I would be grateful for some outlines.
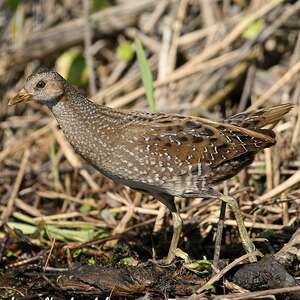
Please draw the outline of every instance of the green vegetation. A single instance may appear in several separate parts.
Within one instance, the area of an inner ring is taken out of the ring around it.
[[[151,71],[146,57],[145,52],[141,43],[139,39],[135,39],[135,48],[138,62],[139,68],[142,78],[143,84],[145,89],[147,100],[149,106],[149,110],[152,112],[156,111],[155,110],[155,102],[153,92],[153,79]]]

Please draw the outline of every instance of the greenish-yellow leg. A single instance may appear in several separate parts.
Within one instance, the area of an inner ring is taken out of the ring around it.
[[[237,202],[233,197],[229,196],[221,195],[219,198],[230,206],[234,213],[238,228],[241,241],[244,248],[247,253],[251,253],[255,251],[255,246],[249,237],[246,228],[244,224],[242,215],[238,206]],[[250,262],[256,262],[257,260],[256,256],[254,255],[249,257]]]
[[[174,212],[172,212],[173,228],[173,234],[169,250],[167,258],[166,263],[169,264],[174,260],[175,256],[175,252],[177,248],[180,236],[182,229],[182,220],[179,214]]]

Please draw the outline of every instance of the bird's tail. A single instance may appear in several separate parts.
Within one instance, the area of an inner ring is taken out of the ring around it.
[[[265,108],[250,112],[243,112],[235,115],[227,119],[226,122],[230,123],[230,124],[258,131],[264,127],[268,125],[275,126],[280,119],[292,109],[293,105],[291,104],[282,104],[266,108]]]

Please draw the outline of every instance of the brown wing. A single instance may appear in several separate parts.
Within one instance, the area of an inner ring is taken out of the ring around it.
[[[251,163],[255,154],[260,150],[275,144],[275,136],[271,130],[257,129],[249,129],[237,126],[236,118],[234,124],[213,122],[206,119],[174,115],[141,113],[134,112],[131,118],[127,118],[128,122],[121,127],[118,137],[121,139],[117,141],[118,149],[118,156],[115,160],[119,162],[120,177],[127,178],[133,182],[139,182],[138,188],[147,191],[155,190],[173,195],[177,195],[186,197],[193,196],[198,196],[211,192],[210,185],[233,176],[242,168]],[[130,160],[131,169],[127,167]]]
[[[269,136],[259,132],[243,128],[230,124],[223,124],[209,121],[205,119],[188,117],[189,118],[178,118],[176,115],[171,118],[167,118],[153,121],[149,123],[150,131],[149,137],[151,142],[159,146],[162,152],[166,151],[172,156],[176,157],[182,161],[187,161],[192,165],[192,169],[197,171],[199,163],[210,166],[210,168],[214,168],[223,163],[249,153],[255,153],[264,148],[271,146],[276,143],[273,136]]]

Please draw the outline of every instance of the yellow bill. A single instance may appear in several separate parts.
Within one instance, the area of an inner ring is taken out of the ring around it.
[[[8,104],[9,106],[14,105],[21,102],[28,102],[31,98],[31,96],[24,88],[20,90],[18,94],[17,94],[12,98],[10,99]]]

